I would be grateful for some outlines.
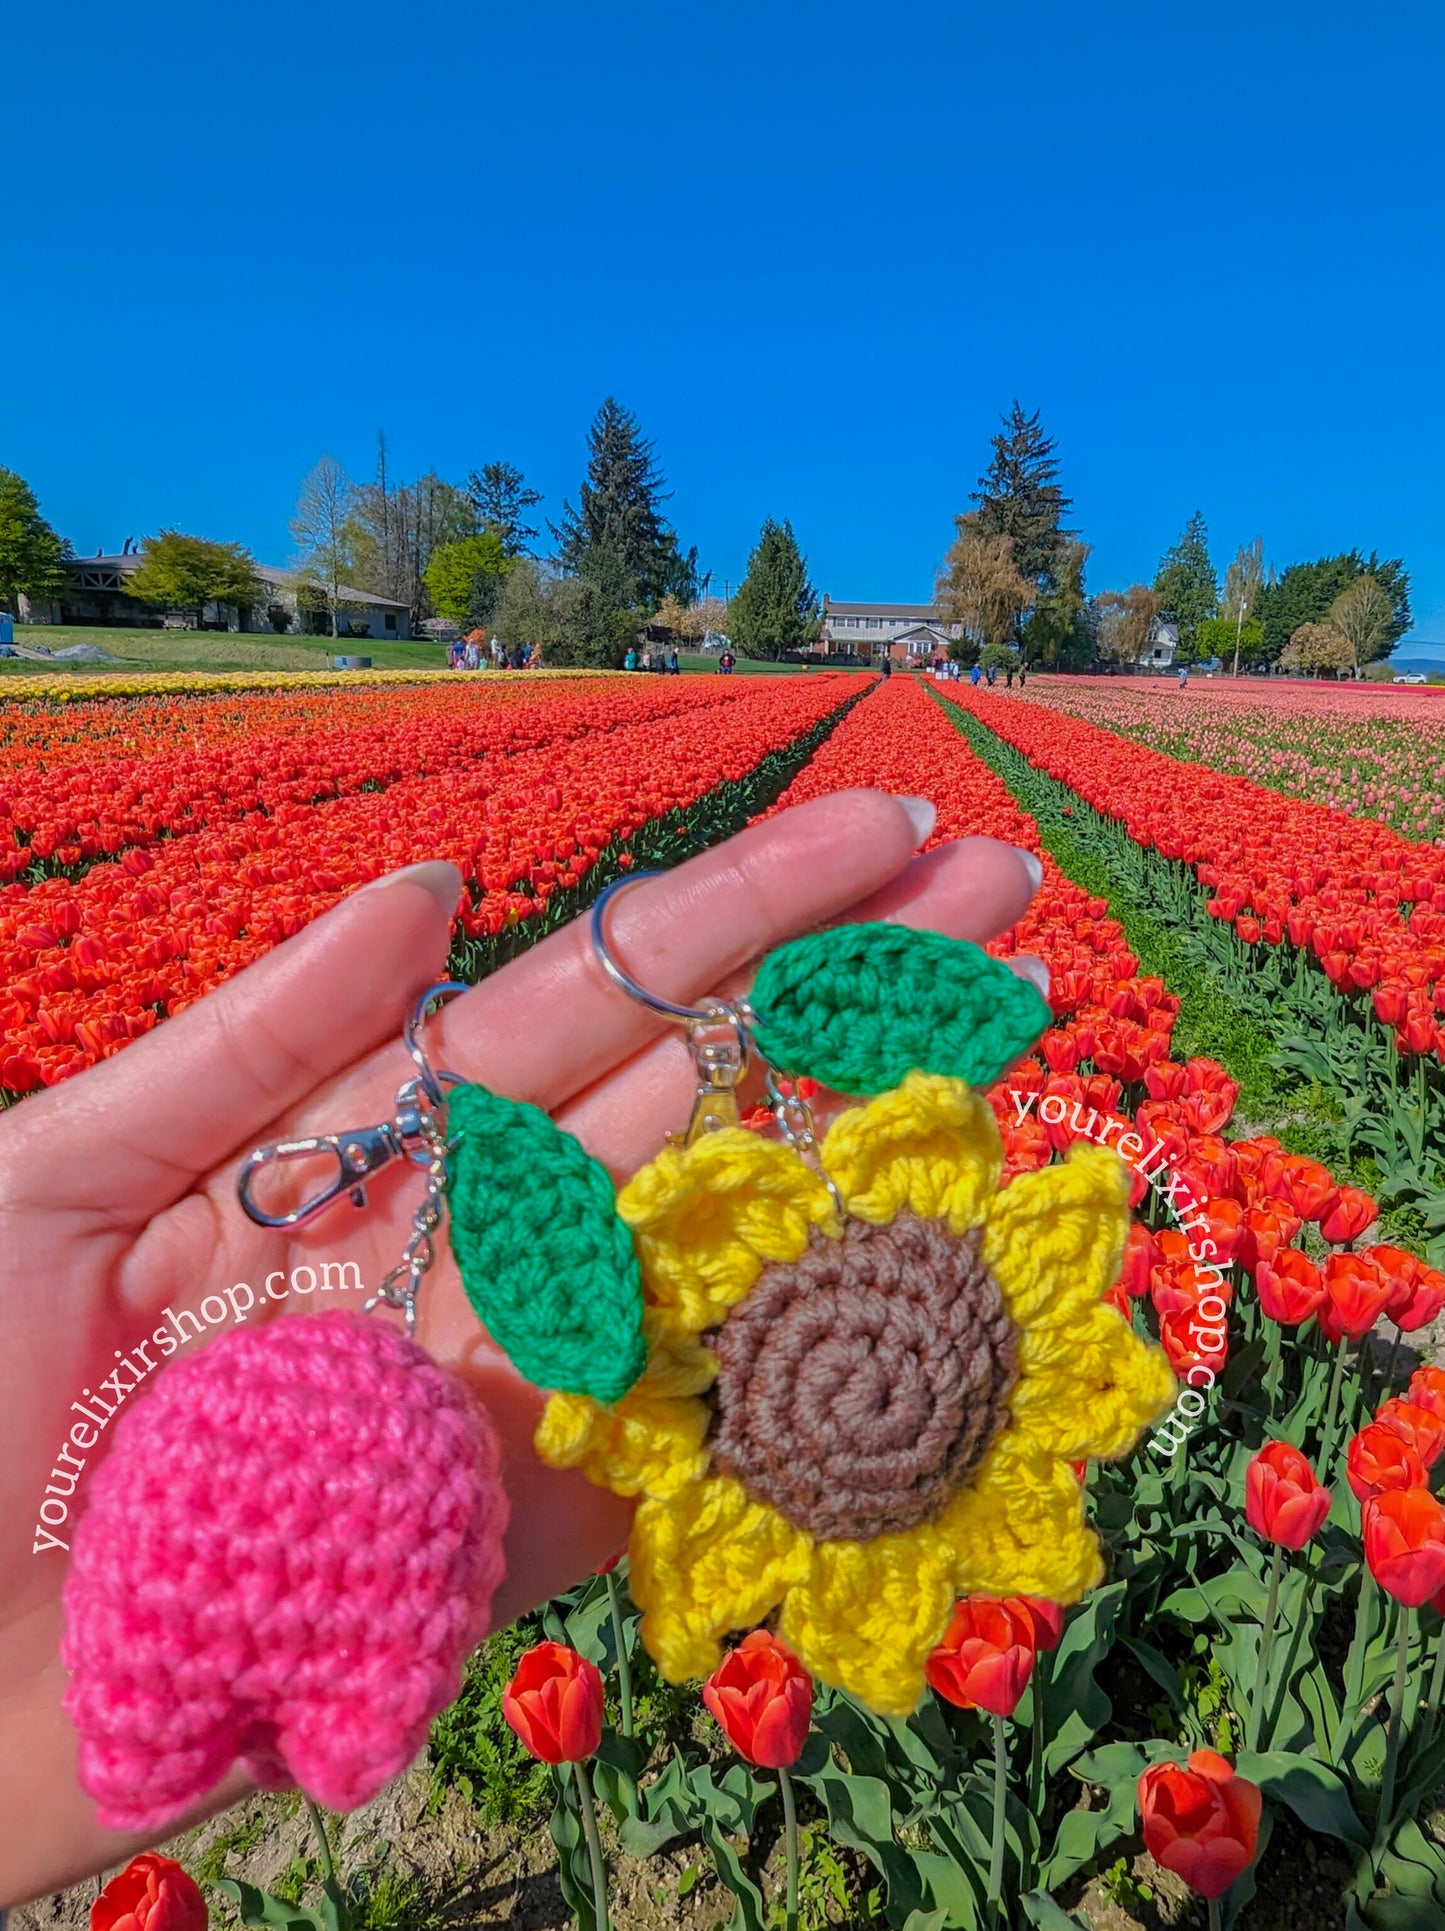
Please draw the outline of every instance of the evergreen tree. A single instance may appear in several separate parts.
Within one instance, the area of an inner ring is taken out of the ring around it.
[[[789,522],[780,525],[769,518],[763,525],[758,543],[749,559],[747,575],[728,608],[728,633],[734,648],[749,658],[781,659],[785,652],[807,649],[820,635],[819,601],[807,575],[807,566]]]
[[[1065,538],[1055,567],[1053,584],[1039,593],[1022,628],[1021,650],[1025,663],[1050,668],[1060,665],[1079,667],[1092,662],[1095,642],[1083,619],[1087,601],[1084,585],[1084,570],[1091,547],[1076,539]]]
[[[500,539],[507,558],[532,555],[529,542],[539,534],[537,527],[527,525],[523,520],[527,512],[543,502],[542,493],[526,486],[523,472],[510,462],[496,461],[468,474],[467,493],[479,524],[484,531],[493,531]]]
[[[677,542],[660,509],[669,496],[654,458],[654,444],[643,437],[637,419],[611,396],[604,401],[588,432],[589,459],[576,510],[565,502],[561,526],[552,526],[559,545],[558,560],[565,572],[627,588],[622,603],[653,608],[670,589],[676,594]],[[598,569],[602,554],[613,561]]]
[[[34,490],[15,472],[0,465],[0,609],[15,613],[20,593],[36,601],[58,596],[66,585],[63,563],[70,550],[41,515]]]
[[[1289,566],[1275,581],[1262,587],[1254,610],[1262,626],[1264,662],[1275,663],[1295,632],[1304,624],[1326,624],[1334,601],[1362,575],[1372,575],[1392,607],[1381,656],[1387,656],[1414,622],[1410,602],[1410,578],[1401,558],[1380,560],[1374,551],[1366,560],[1358,550]]]
[[[1209,555],[1207,526],[1202,511],[1194,512],[1177,542],[1164,554],[1153,585],[1161,600],[1160,619],[1174,625],[1179,634],[1179,662],[1195,661],[1199,625],[1216,615],[1219,602],[1218,577]]]
[[[1009,414],[1001,419],[1004,428],[990,440],[994,456],[971,499],[978,507],[971,521],[979,536],[1012,538],[1014,563],[1022,576],[1040,590],[1054,589],[1065,543],[1072,534],[1061,527],[1074,505],[1059,486],[1056,441],[1042,430],[1039,411],[1027,416],[1016,398]]]

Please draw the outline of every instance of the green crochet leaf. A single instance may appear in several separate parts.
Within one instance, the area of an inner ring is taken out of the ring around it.
[[[989,1085],[1040,1036],[1051,1020],[1050,1006],[1038,989],[973,944],[893,924],[865,924],[828,929],[785,945],[762,960],[751,996],[757,1045],[768,1062],[788,1074],[811,1077],[846,1094],[873,1095],[893,1088],[911,1069],[958,1078],[977,1088]]]
[[[495,1096],[479,1085],[464,1084],[451,1091],[448,1101],[448,1131],[458,1142],[450,1158],[450,1238],[470,1304],[522,1375],[538,1386],[614,1403],[636,1381],[645,1364],[640,1277],[630,1232],[616,1215],[614,1188],[605,1168],[537,1108]]]

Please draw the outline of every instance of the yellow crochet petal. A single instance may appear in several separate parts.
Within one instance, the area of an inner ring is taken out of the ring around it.
[[[678,1329],[666,1310],[647,1309],[643,1324],[648,1344],[647,1366],[636,1384],[614,1405],[604,1406],[585,1396],[554,1393],[548,1400],[533,1439],[539,1458],[555,1467],[579,1467],[591,1481],[622,1495],[671,1492],[705,1474],[708,1457],[701,1447],[710,1421],[707,1408],[696,1397],[709,1387],[717,1372],[714,1357],[694,1337]]]
[[[1129,1173],[1121,1157],[1106,1148],[1076,1143],[1063,1163],[1018,1176],[990,1205],[981,1256],[999,1284],[1012,1319],[1025,1331],[1041,1321],[1060,1328],[1086,1319],[1118,1276],[1128,1228]]]
[[[663,1676],[675,1682],[708,1675],[720,1659],[720,1637],[752,1626],[766,1618],[808,1566],[809,1541],[770,1506],[751,1500],[731,1478],[712,1477],[678,1494],[645,1500],[636,1513],[629,1545],[631,1594],[643,1612],[640,1634]]]
[[[820,1155],[849,1212],[866,1221],[884,1225],[905,1209],[923,1217],[945,1219],[956,1234],[980,1224],[999,1182],[1003,1153],[994,1113],[984,1100],[961,1081],[913,1072],[896,1088],[842,1114],[824,1139]]]
[[[923,1687],[925,1660],[944,1634],[955,1601],[949,1549],[930,1526],[865,1542],[836,1541],[816,1544],[806,1579],[789,1591],[779,1620],[780,1633],[817,1677],[857,1697],[879,1714],[901,1717],[913,1712]]]
[[[634,1231],[645,1291],[651,1301],[671,1308],[678,1323],[697,1334],[720,1323],[728,1310],[749,1291],[766,1263],[795,1261],[804,1250],[812,1226],[838,1232],[837,1213],[823,1179],[786,1146],[742,1129],[724,1129],[705,1135],[689,1149],[667,1148],[618,1194],[617,1213]]]
[[[1113,1306],[1098,1305],[1081,1322],[1049,1322],[1024,1330],[1019,1341],[1020,1379],[1009,1399],[1009,1409],[1018,1430],[1036,1445],[1066,1460],[1117,1457],[1129,1453],[1144,1427],[1168,1409],[1176,1394],[1175,1379],[1163,1351],[1142,1341]]]
[[[1011,1428],[999,1439],[980,1473],[951,1502],[937,1525],[954,1552],[953,1581],[959,1593],[977,1592],[1000,1596],[1035,1595],[1064,1604],[1075,1602],[1102,1579],[1103,1567],[1095,1536],[1086,1524],[1082,1488],[1064,1463]]]

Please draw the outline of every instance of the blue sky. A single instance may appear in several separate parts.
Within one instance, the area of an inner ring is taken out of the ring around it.
[[[74,2],[61,13],[27,7],[8,21],[6,288],[0,322],[0,459],[32,480],[50,517],[83,553],[165,525],[247,542],[264,562],[284,561],[297,482],[324,449],[364,476],[384,426],[394,474],[432,467],[451,477],[498,455],[522,464],[555,515],[581,475],[587,420],[609,391],[638,413],[673,486],[673,521],[719,577],[738,579],[763,516],[792,519],[819,587],[838,597],[925,599],[1000,412],[1016,394],[1055,432],[1096,590],[1147,577],[1192,510],[1204,509],[1219,566],[1257,532],[1275,565],[1355,545],[1405,557],[1415,581],[1416,639],[1445,640],[1445,363],[1439,107],[1445,12],[1406,0],[1364,11],[1336,0],[1007,7],[911,0],[886,8],[792,0],[513,7],[256,0],[244,9]]]

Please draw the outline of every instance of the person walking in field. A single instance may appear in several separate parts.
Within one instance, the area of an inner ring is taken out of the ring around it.
[[[977,687],[981,678],[981,668],[976,662],[971,668],[970,677],[970,681],[973,686]]]
[[[719,660],[719,674],[732,674],[736,660],[730,650],[725,650]]]
[[[1185,689],[1187,685],[1188,673],[1188,666],[1183,664],[1180,668],[1178,681],[1180,690]]]

